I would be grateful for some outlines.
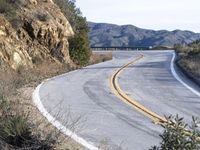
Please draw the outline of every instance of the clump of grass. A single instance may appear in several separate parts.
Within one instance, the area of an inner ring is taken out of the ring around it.
[[[41,149],[45,150],[49,150],[53,149],[52,142],[53,144],[53,140],[47,139],[49,140],[44,139],[43,141],[39,134],[33,134],[33,126],[34,126],[29,120],[29,114],[28,112],[24,112],[21,108],[14,103],[8,100],[6,96],[1,95],[0,98],[0,140],[5,142],[8,145],[10,145],[10,147],[14,147],[16,149],[22,148],[38,150]]]
[[[31,133],[30,125],[28,123],[28,116],[25,114],[20,114],[22,115],[5,116],[0,118],[0,135],[3,140],[7,143],[15,146],[22,147],[23,145],[27,145],[31,139],[32,136]]]

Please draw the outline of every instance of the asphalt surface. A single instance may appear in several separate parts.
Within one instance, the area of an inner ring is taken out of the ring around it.
[[[160,126],[152,123],[151,119],[145,116],[129,105],[120,100],[113,92],[110,87],[110,79],[114,72],[129,62],[137,58],[139,54],[144,54],[144,58],[133,64],[123,71],[118,80],[121,89],[127,93],[127,95],[137,101],[150,110],[155,112],[161,116],[174,114],[173,115],[179,114],[182,118],[183,116],[187,122],[191,122],[191,116],[198,116],[200,112],[200,98],[185,87],[173,77],[170,68],[170,63],[173,55],[173,51],[146,51],[122,52],[113,52],[113,60],[91,66],[56,77],[45,82],[41,87],[39,92],[40,98],[45,108],[64,125],[72,129],[74,125],[69,123],[73,122],[75,123],[79,120],[75,131],[78,135],[86,140],[95,144],[95,146],[106,145],[115,149],[120,145],[123,149],[136,150],[142,150],[149,149],[151,146],[159,144],[160,140],[159,134],[164,130]]]

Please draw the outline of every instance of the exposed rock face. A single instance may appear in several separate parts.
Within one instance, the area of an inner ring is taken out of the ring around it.
[[[15,69],[19,66],[24,65],[32,66],[31,63],[31,59],[29,55],[25,49],[24,48],[23,44],[21,44],[21,42],[17,40],[17,36],[16,32],[12,27],[10,24],[4,17],[0,16],[0,54],[1,60],[5,62],[9,65],[14,69]]]
[[[30,0],[22,5],[21,9],[17,10],[17,15],[16,19],[12,23],[12,25],[2,17],[0,19],[4,24],[1,23],[0,32],[0,57],[15,69],[21,65],[25,65],[32,66],[45,60],[66,63],[71,63],[68,49],[68,38],[74,34],[72,29],[69,23],[65,17],[61,12],[57,5],[56,5],[50,0]]]

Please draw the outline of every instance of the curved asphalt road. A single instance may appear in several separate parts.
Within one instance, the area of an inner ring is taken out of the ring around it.
[[[175,115],[178,114],[186,119],[187,123],[191,120],[191,116],[198,116],[200,113],[200,98],[185,87],[173,77],[170,68],[170,63],[173,55],[173,51],[136,51],[132,52],[113,52],[113,60],[107,62],[94,65],[51,79],[46,82],[40,87],[39,96],[44,106],[51,115],[58,118],[59,121],[65,124],[64,120],[71,121],[71,118],[77,118],[81,116],[82,125],[77,132],[78,135],[86,140],[91,142],[98,146],[102,141],[106,141],[111,148],[116,150],[116,146],[121,145],[122,149],[137,150],[144,150],[149,148],[154,145],[157,145],[160,141],[159,135],[163,129],[158,125],[153,124],[151,120],[136,110],[119,99],[113,92],[110,87],[110,78],[115,71],[125,64],[137,58],[139,54],[143,54],[144,58],[133,64],[123,71],[118,80],[121,89],[127,93],[132,98],[151,110],[162,116],[171,114]]]

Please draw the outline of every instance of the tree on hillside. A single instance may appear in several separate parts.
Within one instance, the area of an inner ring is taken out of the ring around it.
[[[89,39],[88,34],[89,30],[87,24],[86,18],[82,16],[82,14],[79,8],[77,8],[75,4],[75,0],[54,0],[54,1],[60,8],[63,13],[70,23],[75,33],[75,36],[69,40],[69,50],[71,58],[75,63],[79,65],[83,65],[87,64],[90,58],[91,53],[89,43]]]

